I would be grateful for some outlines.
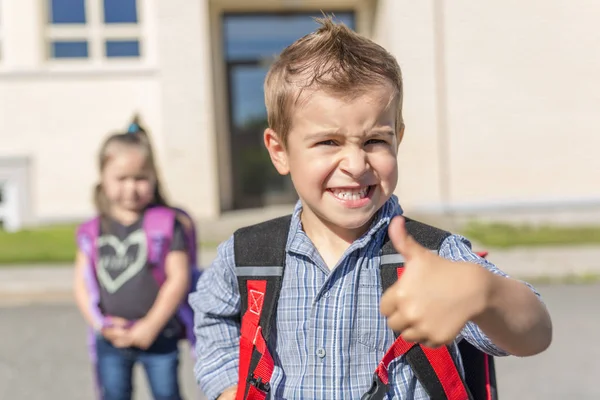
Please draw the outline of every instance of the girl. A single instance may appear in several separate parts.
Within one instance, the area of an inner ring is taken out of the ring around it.
[[[164,259],[164,283],[159,285],[151,270],[157,266],[148,259],[148,241],[144,231],[143,219],[149,209],[159,206],[168,207],[160,185],[151,145],[145,132],[140,126],[136,118],[127,133],[114,134],[104,142],[99,155],[100,182],[95,189],[94,197],[99,219],[99,232],[96,240],[92,242],[95,252],[84,251],[81,245],[77,252],[74,291],[77,304],[84,318],[95,331],[96,372],[101,398],[107,400],[132,399],[132,372],[134,364],[139,361],[145,369],[154,399],[181,399],[178,378],[178,342],[182,335],[183,326],[175,314],[189,291],[191,282],[190,267],[185,229],[181,221],[175,219],[172,238]],[[94,262],[98,299],[93,298],[88,279],[89,266]],[[102,315],[101,324],[94,314],[94,306]]]

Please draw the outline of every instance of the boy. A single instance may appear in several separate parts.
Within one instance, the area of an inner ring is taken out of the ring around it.
[[[531,287],[511,279],[490,263],[474,254],[467,239],[453,235],[447,236],[436,254],[425,249],[406,233],[402,211],[393,193],[397,182],[397,151],[403,135],[401,71],[395,59],[385,49],[326,18],[319,29],[285,49],[266,75],[265,94],[269,126],[263,137],[274,166],[280,174],[290,174],[300,199],[291,218],[285,253],[285,266],[273,330],[267,341],[274,366],[267,390],[274,399],[359,399],[369,389],[373,374],[386,350],[393,344],[395,330],[408,342],[417,342],[429,347],[450,346],[455,363],[461,364],[456,345],[462,338],[487,354],[529,356],[545,350],[551,342],[551,322],[545,307]],[[236,276],[234,237],[219,246],[217,258],[204,274],[190,302],[195,309],[198,359],[194,374],[208,399],[234,399],[238,382],[241,296]],[[389,365],[389,399],[426,399],[430,398],[402,356]],[[379,276],[380,254],[388,233],[395,249],[405,259],[405,271],[401,280],[383,294]]]

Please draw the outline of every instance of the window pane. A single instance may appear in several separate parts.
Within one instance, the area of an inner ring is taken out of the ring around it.
[[[84,58],[88,57],[88,41],[54,41],[51,45],[51,58]]]
[[[320,13],[310,14],[304,13],[296,14],[272,15],[267,14],[259,15],[250,15],[236,14],[226,15],[223,22],[226,56],[227,60],[259,59],[275,56],[294,41],[318,28],[318,24],[312,17],[323,17]],[[335,13],[335,21],[345,23],[349,28],[354,29],[354,13]]]
[[[139,41],[137,40],[120,41],[114,40],[106,41],[106,57],[140,57],[140,50]]]
[[[85,9],[84,0],[49,0],[49,22],[57,24],[66,23],[86,23],[85,14]]]
[[[266,118],[266,108],[264,102],[264,97],[263,86],[267,71],[267,68],[258,66],[246,66],[240,65],[231,69],[231,96],[232,120],[234,127],[233,133],[240,132],[249,129],[253,126],[259,125],[262,130],[267,127]]]
[[[104,23],[137,23],[137,11],[136,0],[104,0]]]

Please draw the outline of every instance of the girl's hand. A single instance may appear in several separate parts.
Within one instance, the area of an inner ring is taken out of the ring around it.
[[[107,318],[110,326],[101,330],[103,336],[112,343],[114,347],[120,348],[131,347],[131,340],[129,336],[128,328],[129,320],[119,317],[109,316],[105,318]]]
[[[116,327],[127,328],[128,324],[129,324],[129,320],[120,317],[112,316],[105,317],[109,322],[112,327]]]
[[[154,342],[160,331],[160,329],[155,326],[147,320],[143,318],[139,320],[129,329],[128,333],[128,337],[131,342],[131,345],[139,348],[145,350],[149,348]]]
[[[103,328],[101,332],[104,337],[114,346],[118,348],[124,348],[132,346],[130,335],[128,329],[122,326],[112,326],[114,327]]]

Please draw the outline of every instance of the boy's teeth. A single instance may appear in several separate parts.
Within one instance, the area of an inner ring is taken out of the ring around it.
[[[369,187],[367,186],[362,188],[354,189],[332,189],[332,192],[334,195],[336,197],[343,200],[357,200],[366,197]]]

